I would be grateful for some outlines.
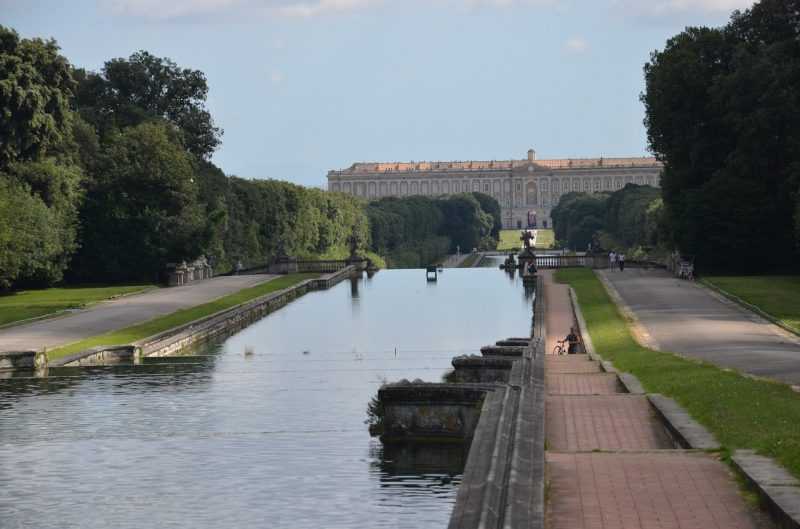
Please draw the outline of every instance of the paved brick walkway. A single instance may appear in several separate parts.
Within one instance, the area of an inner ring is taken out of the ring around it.
[[[766,520],[755,516],[739,493],[736,483],[726,466],[709,454],[676,450],[645,396],[625,394],[615,374],[602,372],[599,365],[584,355],[545,358],[547,399],[546,403],[547,471],[549,486],[547,513],[547,529],[754,529],[758,527],[771,527]],[[571,324],[573,317],[566,291],[551,284],[552,276],[546,275],[548,333],[555,329],[558,335]]]
[[[553,395],[610,395],[619,393],[621,388],[617,376],[611,373],[581,374],[548,374],[546,371],[546,386],[548,394]]]
[[[599,365],[595,362],[590,361],[588,355],[582,354],[578,355],[559,356],[548,355],[545,360],[545,367],[547,372],[552,374],[555,373],[564,374],[568,373],[577,374],[582,374],[597,373],[601,372]]]
[[[713,457],[705,454],[663,451],[659,452],[623,454],[592,453],[588,454],[548,453],[547,460],[550,477],[548,529],[755,529],[757,526],[726,467]]]
[[[611,396],[549,396],[546,401],[546,431],[550,449],[557,451],[628,450],[642,450],[668,448],[674,448],[663,427],[653,418],[653,411],[646,397],[638,395],[613,395]]]
[[[569,289],[567,285],[555,283],[552,270],[540,271],[540,274],[544,279],[544,285],[546,304],[546,308],[545,323],[547,328],[546,353],[550,355],[559,340],[563,340],[569,333],[570,327],[574,325],[573,320],[571,304],[569,297]]]

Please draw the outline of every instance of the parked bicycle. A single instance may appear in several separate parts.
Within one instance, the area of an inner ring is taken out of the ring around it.
[[[566,339],[564,340],[558,341],[552,352],[553,355],[563,355],[568,353],[568,346],[567,344],[568,340]]]

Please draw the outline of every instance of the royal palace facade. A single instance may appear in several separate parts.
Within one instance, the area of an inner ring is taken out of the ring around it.
[[[529,149],[527,159],[499,161],[377,163],[356,163],[344,170],[333,170],[328,173],[328,189],[370,199],[393,196],[398,197],[414,195],[437,196],[476,191],[493,196],[501,205],[504,228],[538,227],[545,228],[553,225],[549,214],[562,195],[572,191],[595,192],[619,190],[629,183],[658,187],[663,165],[654,158],[642,157],[632,158],[561,159],[538,160],[535,151]]]

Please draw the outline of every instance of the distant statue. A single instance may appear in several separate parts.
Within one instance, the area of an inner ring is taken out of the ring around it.
[[[360,239],[357,233],[354,228],[352,235],[348,238],[348,242],[350,250],[350,259],[357,259],[358,250],[360,243]]]
[[[285,241],[282,237],[278,240],[277,249],[277,256],[280,257],[285,257],[287,256],[286,245]]]
[[[531,243],[534,239],[535,238],[533,234],[528,230],[524,230],[520,239],[523,241],[525,249],[529,251],[531,248]]]

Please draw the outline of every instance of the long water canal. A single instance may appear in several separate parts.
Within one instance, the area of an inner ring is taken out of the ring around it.
[[[434,453],[393,453],[367,434],[365,407],[383,380],[416,379],[439,382],[456,354],[477,353],[480,347],[501,338],[528,334],[531,321],[531,300],[526,298],[520,282],[495,269],[446,269],[435,283],[426,283],[423,270],[391,270],[341,283],[329,291],[310,293],[223,342],[206,347],[193,357],[151,360],[140,366],[51,370],[49,378],[16,377],[0,381],[0,525],[4,528],[266,528],[446,528],[465,456],[459,449]]]

